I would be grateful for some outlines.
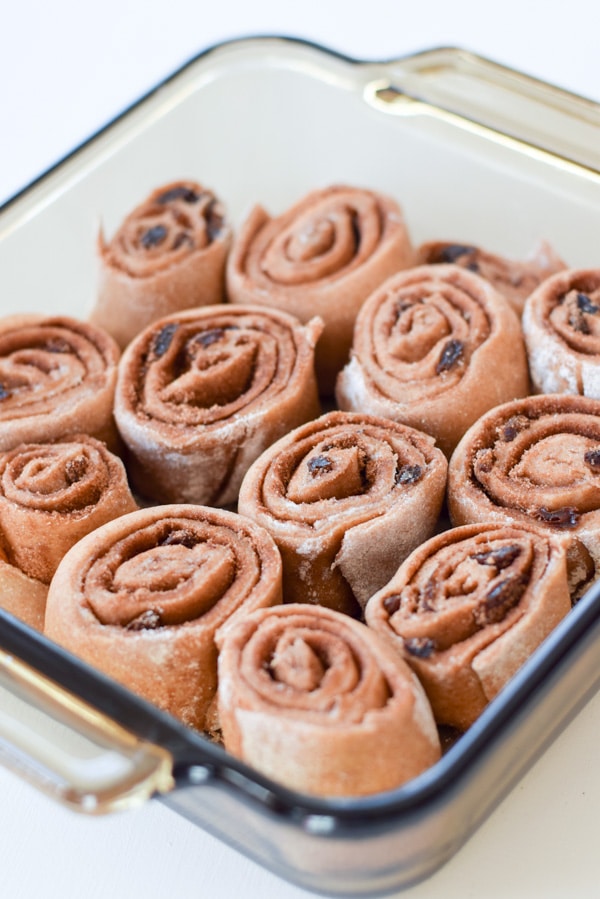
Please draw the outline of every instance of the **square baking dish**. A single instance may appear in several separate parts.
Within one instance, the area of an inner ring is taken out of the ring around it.
[[[234,227],[255,201],[277,214],[314,187],[346,182],[383,191],[401,202],[414,243],[437,238],[472,243],[521,259],[539,238],[547,238],[572,268],[594,265],[600,216],[600,106],[457,49],[439,49],[388,62],[358,62],[294,39],[267,37],[231,41],[201,54],[0,209],[0,292],[3,316],[14,311],[44,311],[85,317],[91,309],[96,282],[95,240],[100,222],[110,234],[129,210],[156,186],[181,177],[192,177],[213,188],[225,202]],[[452,856],[597,689],[600,678],[600,584],[587,593],[476,722],[431,769],[396,791],[356,800],[322,800],[294,793],[259,775],[217,747],[0,610],[0,761],[51,795],[79,811],[98,814],[154,797],[289,881],[312,891],[347,896],[373,895],[398,890],[430,875]]]

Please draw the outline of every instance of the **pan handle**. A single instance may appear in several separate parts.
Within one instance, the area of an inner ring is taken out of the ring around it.
[[[425,114],[509,143],[516,143],[534,153],[543,153],[567,165],[572,164],[596,176],[600,173],[600,104],[556,87],[460,48],[440,48],[422,52],[385,64],[383,78],[369,81],[365,93],[366,100],[380,110],[397,115]]]
[[[75,810],[90,814],[97,814],[134,806],[144,801],[156,792],[165,793],[174,786],[172,757],[166,750],[139,739],[92,707],[14,656],[0,649],[0,763],[48,795]]]

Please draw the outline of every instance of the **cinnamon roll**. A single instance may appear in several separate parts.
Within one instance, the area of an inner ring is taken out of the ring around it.
[[[368,601],[365,612],[366,623],[390,642],[418,675],[431,703],[436,721],[465,731],[571,608],[565,545],[553,535],[543,536],[537,529],[523,525],[481,523],[447,530],[421,545],[405,561],[388,584]]]
[[[161,319],[146,329],[128,346],[121,361],[115,402],[115,420],[129,452],[128,469],[134,487],[143,496],[161,502],[192,502],[220,506],[235,503],[243,475],[260,453],[285,432],[320,413],[314,369],[314,348],[322,327],[318,318],[303,326],[292,315],[258,307],[220,305],[191,310]]]
[[[104,444],[86,435],[77,435],[49,443],[24,444],[0,455],[0,528],[5,536],[5,547],[8,560],[27,575],[48,584],[65,552],[83,536],[108,521],[138,508],[130,491],[124,466],[120,459],[109,452]]]
[[[336,395],[339,408],[376,415],[404,423],[433,435],[443,451],[449,456],[466,429],[489,408],[529,392],[529,380],[524,343],[518,318],[493,287],[477,275],[456,265],[432,265],[417,267],[393,276],[369,297],[357,315],[351,359],[337,379]]]
[[[435,531],[446,485],[447,461],[431,437],[406,426],[365,415],[333,411],[292,431],[264,452],[249,469],[240,489],[238,511],[265,527],[273,536],[283,557],[284,601],[317,603],[357,616],[369,597],[384,585],[411,550]]]
[[[178,310],[222,302],[224,298],[224,281],[225,263],[232,236],[223,205],[212,191],[193,181],[183,180],[161,186],[128,215],[108,243],[101,232],[98,243],[100,266],[99,282],[95,306],[90,319],[112,334],[122,348],[137,334],[152,322]]]
[[[533,385],[536,391],[543,393],[568,393],[585,395],[600,399],[600,268],[564,271],[549,278],[535,290],[527,301],[523,317],[523,327]]]
[[[281,601],[281,560],[271,537],[255,524],[231,512],[190,505],[170,505],[139,510],[109,522],[79,541],[63,558],[49,587],[45,623],[46,635],[156,705],[199,730],[213,728],[212,706],[217,686],[216,630],[232,623],[233,616]]]
[[[427,264],[450,263],[459,265],[479,274],[493,286],[506,300],[517,314],[521,317],[526,299],[538,286],[541,282],[555,273],[566,268],[566,265],[547,241],[541,240],[534,247],[529,255],[523,260],[514,260],[485,250],[477,246],[443,241],[433,241],[425,243],[418,248],[418,264]]]
[[[393,199],[381,194],[351,186],[336,185],[311,192],[280,216],[273,218],[260,206],[254,208],[242,226],[234,242],[227,264],[227,290],[231,303],[256,303],[294,313],[305,323],[317,314],[325,321],[324,333],[317,349],[317,372],[321,393],[332,394],[337,373],[347,360],[356,315],[365,298],[391,274],[413,263],[414,254],[400,207]]]
[[[545,533],[559,535],[568,545],[571,590],[576,592],[596,574],[600,564],[600,400],[570,395],[547,394],[533,396],[506,404],[491,410],[472,426],[458,446],[450,461],[448,481],[448,507],[452,522],[456,525],[480,521],[507,522],[516,525],[530,523]]]
[[[0,451],[5,451],[24,443],[54,440],[67,435],[85,433],[103,440],[112,448],[117,448],[118,440],[113,418],[113,406],[118,364],[120,352],[114,340],[99,327],[65,316],[44,316],[31,314],[11,316],[0,320]]]
[[[41,632],[44,625],[44,618],[48,585],[28,576],[15,566],[10,563],[2,546],[2,540],[0,534],[0,608],[8,612],[33,628]]]
[[[239,619],[220,640],[218,709],[226,749],[266,775],[297,791],[324,796],[358,796],[394,789],[433,765],[440,756],[440,744],[429,705],[417,679],[399,656],[390,649],[382,639],[363,624],[330,609],[296,604],[261,610]]]

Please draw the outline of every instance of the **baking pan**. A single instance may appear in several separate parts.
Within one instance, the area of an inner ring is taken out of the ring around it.
[[[546,238],[573,268],[595,265],[600,214],[600,106],[458,49],[437,49],[386,62],[355,61],[307,43],[277,36],[231,41],[205,51],[0,209],[0,292],[3,315],[18,310],[55,312],[85,317],[92,307],[96,282],[95,240],[100,222],[110,234],[125,214],[155,187],[181,177],[196,178],[219,192],[235,225],[255,201],[278,213],[314,187],[346,182],[388,192],[401,202],[414,242],[440,238],[474,243],[518,259],[540,238]],[[432,768],[400,789],[362,799],[327,800],[296,794],[259,775],[218,747],[0,611],[0,761],[52,796],[81,812],[99,813],[147,800],[161,801],[284,878],[314,892],[352,896],[381,894],[402,888],[431,874],[453,855],[595,691],[600,680],[600,585],[587,593],[475,723]]]

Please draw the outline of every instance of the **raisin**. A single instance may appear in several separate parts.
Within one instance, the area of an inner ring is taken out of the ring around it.
[[[216,201],[213,200],[208,206],[206,212],[206,223],[207,233],[210,241],[212,241],[218,236],[222,229],[224,220],[223,216],[216,205]]]
[[[326,472],[331,470],[333,466],[332,460],[325,456],[319,455],[308,460],[307,465],[309,471],[313,476],[322,472]]]
[[[462,357],[464,349],[464,344],[460,340],[452,339],[446,343],[441,356],[436,366],[436,373],[440,374],[451,369]]]
[[[181,529],[168,534],[166,538],[162,541],[161,545],[165,546],[174,545],[182,545],[188,548],[192,548],[199,542],[193,532],[187,529]]]
[[[401,596],[398,594],[392,594],[384,599],[382,604],[385,610],[390,616],[396,613],[399,609],[401,605]]]
[[[491,589],[473,613],[475,621],[478,626],[484,626],[502,621],[508,612],[518,604],[526,588],[527,579],[522,577],[505,579]]]
[[[509,418],[499,431],[499,438],[504,442],[512,442],[518,435],[522,431],[528,426],[529,422],[526,416],[519,415]]]
[[[406,485],[415,483],[420,480],[423,475],[423,470],[421,466],[417,465],[408,465],[397,469],[395,475],[395,481],[396,485]]]
[[[404,640],[404,647],[409,654],[418,658],[427,659],[436,651],[436,644],[434,640],[426,637],[415,637]]]
[[[543,507],[534,514],[538,519],[552,526],[563,528],[571,528],[576,527],[579,521],[580,515],[579,511],[573,507],[566,507],[555,510],[549,510]]]
[[[578,309],[569,315],[568,323],[573,329],[573,330],[586,335],[590,335],[590,328],[588,323],[579,309]]]
[[[206,348],[219,341],[223,338],[225,332],[223,328],[214,328],[201,333],[195,337],[194,341],[203,347]]]
[[[600,470],[600,449],[594,449],[586,452],[584,456],[584,460],[592,469],[596,470]]]
[[[588,295],[582,292],[577,292],[577,307],[582,313],[594,315],[600,311],[600,306],[594,303]]]
[[[164,326],[156,335],[154,339],[152,349],[156,357],[160,358],[166,353],[170,346],[174,335],[179,326],[175,323],[171,323]]]
[[[125,629],[132,631],[153,630],[161,626],[161,619],[159,613],[153,610],[147,610],[128,623]]]
[[[184,185],[176,186],[164,192],[157,198],[157,202],[162,205],[164,205],[176,200],[182,200],[187,203],[194,203],[198,201],[201,195],[192,189]]]
[[[351,214],[351,226],[354,239],[355,248],[355,252],[357,252],[360,245],[361,239],[361,231],[359,226],[358,217],[356,213]]]
[[[404,300],[400,300],[396,305],[395,310],[395,320],[398,321],[404,313],[408,310],[412,309],[416,304],[412,302]]]
[[[58,337],[49,339],[44,345],[44,349],[48,352],[55,353],[68,353],[72,351],[71,345],[65,340]]]
[[[141,235],[140,242],[145,249],[149,249],[158,245],[164,241],[167,235],[167,228],[163,225],[159,224],[150,228]]]
[[[521,553],[521,548],[517,545],[510,545],[487,551],[474,554],[470,557],[479,563],[479,564],[493,566],[499,571],[509,567]]]
[[[439,249],[433,258],[433,262],[446,263],[454,263],[463,256],[468,256],[476,253],[476,248],[468,245],[450,244]]]

